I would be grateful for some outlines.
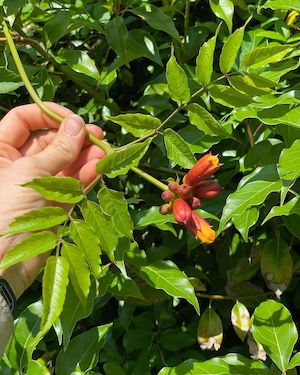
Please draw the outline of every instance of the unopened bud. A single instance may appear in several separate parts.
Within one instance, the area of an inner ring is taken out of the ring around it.
[[[193,197],[191,198],[187,201],[191,208],[195,210],[196,209],[198,209],[201,205],[200,199],[196,197]]]
[[[209,198],[213,198],[217,196],[220,192],[222,188],[218,183],[212,180],[204,180],[206,181],[201,181],[200,183],[193,187],[193,194],[197,197]]]
[[[197,185],[201,181],[205,180],[212,175],[219,169],[220,165],[218,157],[209,153],[209,154],[204,155],[201,159],[199,159],[196,163],[186,175],[184,178],[184,183],[185,183],[191,186]]]
[[[162,207],[161,205],[159,210],[162,215],[166,215],[166,214],[170,213],[171,209],[171,204],[167,203],[165,204],[163,204]]]
[[[186,184],[183,184],[178,187],[178,195],[183,199],[188,199],[192,197],[192,191],[191,186],[190,186]]]
[[[166,201],[164,202],[169,202],[173,201],[175,197],[174,193],[169,190],[165,190],[167,191],[163,191],[161,195],[162,200]]]
[[[192,214],[192,210],[191,208],[186,201],[180,198],[177,198],[173,203],[172,209],[174,217],[178,223],[182,224],[186,224],[187,222],[190,218]]]
[[[173,181],[171,181],[168,185],[169,190],[175,193],[178,191],[179,184],[177,182]]]

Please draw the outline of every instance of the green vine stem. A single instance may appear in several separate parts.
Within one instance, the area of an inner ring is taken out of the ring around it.
[[[57,121],[61,122],[65,119],[59,115],[55,112],[50,109],[40,98],[37,94],[32,86],[30,81],[24,68],[21,60],[10,32],[4,19],[2,23],[4,33],[11,52],[13,58],[21,78],[22,79],[27,90],[33,100],[41,109],[44,112],[49,116]],[[167,185],[164,184],[152,176],[136,167],[132,167],[131,170],[163,191],[168,189]],[[116,151],[108,142],[99,139],[92,134],[88,133],[87,138],[93,143],[102,149],[106,154],[110,154]]]

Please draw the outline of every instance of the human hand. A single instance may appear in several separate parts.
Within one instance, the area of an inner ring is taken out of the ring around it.
[[[66,119],[61,124],[44,114],[36,104],[31,104],[17,107],[10,111],[0,122],[0,233],[5,232],[10,224],[16,217],[48,204],[37,191],[20,186],[38,177],[57,176],[69,176],[79,179],[83,189],[92,183],[97,177],[96,164],[105,154],[101,149],[85,139],[87,131],[100,139],[104,138],[102,130],[97,125],[84,125],[83,119],[64,107],[54,103],[46,103],[50,108]],[[0,276],[4,277],[10,284],[17,298],[32,284],[49,254],[45,253],[4,270],[0,270]],[[8,250],[27,235],[21,234],[0,238],[0,261]]]

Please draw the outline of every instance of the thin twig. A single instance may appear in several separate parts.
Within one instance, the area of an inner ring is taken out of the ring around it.
[[[252,299],[262,297],[270,296],[274,294],[274,292],[270,291],[269,292],[253,295],[232,296],[227,296],[215,294],[211,295],[203,293],[196,292],[196,296],[202,298],[204,298],[212,300],[212,299],[217,300],[233,300]]]

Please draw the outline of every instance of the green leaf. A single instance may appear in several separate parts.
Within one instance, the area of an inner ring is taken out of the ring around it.
[[[29,182],[21,185],[25,187],[31,188],[39,192],[45,199],[63,203],[76,203],[80,202],[83,198],[83,194],[81,190],[80,181],[76,179],[69,177],[54,177],[53,176],[49,177],[36,178]]]
[[[39,362],[36,360],[31,360],[28,365],[26,373],[28,375],[45,375],[48,371],[47,367],[43,363]]]
[[[114,256],[114,252],[116,248],[118,241],[117,235],[112,224],[112,219],[103,211],[102,207],[94,202],[90,201],[86,201],[82,206],[82,211],[85,221],[90,224],[100,241],[101,248],[106,252],[109,258],[112,262],[115,260]]]
[[[12,92],[20,87],[24,85],[24,84],[20,78],[20,76],[12,71],[7,69],[4,67],[0,67],[0,94],[6,94]]]
[[[40,300],[28,306],[19,316],[14,328],[14,332],[6,348],[5,353],[12,367],[17,370],[21,371],[28,363],[32,359],[32,354],[39,340],[35,337],[38,333],[41,319],[42,311],[42,304],[41,300]]]
[[[248,236],[249,230],[257,221],[259,217],[259,210],[255,207],[251,207],[241,214],[239,216],[238,214],[232,217],[232,221],[237,230],[240,232],[245,242],[248,242]]]
[[[103,367],[105,374],[106,375],[127,375],[127,372],[119,365],[113,362],[106,362],[103,366]]]
[[[92,227],[86,222],[79,220],[71,220],[70,230],[73,240],[79,248],[83,251],[88,262],[90,267],[91,271],[95,278],[99,278],[98,277],[101,271],[101,266],[100,268],[101,260],[100,255],[101,253],[100,242]]]
[[[10,224],[8,230],[4,233],[9,234],[13,234],[33,231],[45,229],[53,227],[62,223],[67,219],[67,215],[64,209],[57,207],[43,207],[39,209],[33,210],[23,215],[18,217]]]
[[[56,360],[56,374],[59,375],[71,374],[74,369],[84,371],[94,368],[98,361],[99,352],[103,347],[105,343],[105,339],[110,330],[112,323],[111,323],[96,327],[78,335],[70,341],[70,343],[66,351],[62,350],[59,353]]]
[[[237,301],[233,307],[231,313],[231,321],[234,329],[238,337],[239,337],[243,342],[250,328],[250,315],[248,310],[245,305],[238,301]]]
[[[148,115],[136,113],[129,113],[127,114],[123,114],[116,116],[112,117],[108,117],[109,120],[123,127],[127,131],[134,135],[134,136],[139,137],[144,136],[150,133],[157,128],[158,128],[161,122],[158,118]]]
[[[213,70],[214,55],[217,36],[220,28],[217,28],[215,35],[202,45],[199,51],[196,61],[196,79],[198,83],[204,86],[210,83]]]
[[[298,0],[269,0],[261,7],[266,8],[270,8],[274,10],[295,10],[299,12],[300,12],[300,1]]]
[[[292,369],[300,366],[300,352],[299,352],[295,354],[291,359],[288,366],[288,369]]]
[[[215,85],[208,89],[210,95],[214,101],[227,107],[234,108],[239,107],[243,107],[248,105],[252,102],[252,98],[250,96],[243,94],[229,86],[221,85]]]
[[[229,37],[225,43],[222,49],[219,61],[221,73],[225,74],[230,72],[235,62],[240,48],[243,40],[245,27],[247,25],[244,25],[244,26],[238,29],[231,35]]]
[[[118,274],[113,277],[111,284],[108,289],[108,292],[114,295],[120,297],[124,297],[121,299],[127,299],[125,298],[131,297],[143,300],[145,300],[145,299],[141,293],[135,281],[129,277],[127,275],[127,277],[122,274]]]
[[[113,178],[119,175],[125,174],[129,171],[131,167],[137,166],[139,162],[146,153],[151,143],[153,138],[150,138],[145,141],[141,143],[135,144],[127,147],[119,151],[114,152],[108,155],[97,163],[96,169],[98,173],[105,174],[110,178]]]
[[[234,5],[232,1],[230,0],[209,0],[209,3],[211,8],[215,15],[223,20],[224,20],[228,27],[229,31],[230,35],[231,34],[232,30],[232,19],[234,11]]]
[[[284,371],[288,369],[289,361],[295,344],[298,338],[298,333],[289,311],[284,305],[273,300],[269,300],[260,304],[254,311],[253,330],[253,337],[261,344],[262,344],[266,352],[281,371]]]
[[[59,316],[63,309],[64,302],[66,297],[66,293],[67,287],[69,281],[68,277],[69,269],[69,265],[66,259],[62,257],[51,256],[48,257],[44,272],[43,279],[43,312],[41,324],[41,333],[43,334],[47,332],[55,322]]]
[[[213,136],[216,135],[224,136],[226,134],[225,130],[221,127],[219,123],[207,110],[196,103],[195,103],[188,105],[188,116],[191,123],[206,134]]]
[[[246,176],[241,182],[237,190],[228,196],[225,204],[220,222],[219,231],[223,230],[226,224],[232,217],[241,215],[248,209],[253,206],[256,206],[262,204],[270,193],[280,191],[282,185],[275,166],[270,164],[269,166],[258,168],[250,175]]]
[[[80,248],[75,245],[64,242],[61,251],[62,256],[66,259],[70,267],[69,274],[70,281],[82,304],[86,304],[87,299],[89,292],[91,283],[90,276],[90,272],[86,261],[83,253]]]
[[[261,253],[261,271],[265,281],[269,289],[273,290],[278,298],[281,296],[290,283],[292,278],[293,272],[293,262],[288,245],[282,238],[278,237],[278,238],[270,241],[262,248]]]
[[[141,211],[136,217],[135,229],[143,229],[150,225],[153,225],[158,227],[158,228],[162,225],[168,223],[176,223],[176,221],[173,216],[173,215],[170,214],[166,215],[162,215],[159,211],[159,207],[152,206],[150,209]]]
[[[264,124],[269,125],[284,124],[300,128],[300,121],[299,117],[300,113],[300,107],[297,107],[290,109],[289,106],[280,106],[280,105],[270,109],[263,110],[257,113],[257,116]]]
[[[197,337],[199,345],[202,350],[212,349],[213,350],[219,350],[223,339],[223,327],[222,322],[215,310],[210,307],[208,307],[201,316],[198,327],[197,332]]]
[[[166,76],[168,84],[169,93],[172,100],[176,101],[179,105],[183,103],[188,103],[190,99],[190,90],[188,84],[188,80],[186,74],[177,62],[176,58],[174,55],[174,49],[172,48],[171,56],[167,64],[166,69]]]
[[[283,150],[282,151],[280,155],[279,162],[278,171],[281,178],[281,179],[286,180],[294,180],[300,176],[300,140],[295,140],[291,147]]]
[[[129,11],[140,17],[148,23],[152,28],[156,30],[160,30],[165,32],[174,38],[179,40],[179,34],[172,19],[168,16],[159,8],[151,4],[147,3],[145,6],[141,7],[134,8]]]
[[[140,272],[141,277],[148,283],[156,289],[162,289],[168,294],[173,297],[183,298],[187,300],[193,306],[198,314],[200,313],[198,301],[195,295],[195,292],[192,285],[185,274],[171,261],[158,261],[146,266],[141,267]]]
[[[174,368],[166,367],[161,370],[158,375],[229,375],[270,375],[268,367],[260,361],[246,358],[239,354],[232,353],[222,357],[215,357],[205,361],[201,361],[193,359],[189,359]]]
[[[69,284],[67,290],[67,297],[64,304],[62,312],[59,319],[61,323],[63,334],[63,342],[64,350],[66,350],[69,344],[71,336],[77,322],[87,317],[92,313],[94,300],[96,297],[96,293],[97,291],[95,282],[92,282],[87,300],[85,305],[82,304],[74,290],[72,284]]]
[[[128,36],[128,32],[123,18],[119,16],[113,18],[106,24],[105,29],[106,38],[108,43],[111,47],[122,60],[127,64],[128,60],[127,61],[126,46],[126,40]]]
[[[282,60],[287,54],[293,50],[293,45],[272,45],[265,47],[258,47],[253,50],[244,56],[242,64],[243,68],[247,69],[248,68],[256,69],[264,66],[268,64],[278,62]]]
[[[262,77],[252,74],[241,76],[232,76],[227,78],[229,82],[232,87],[241,92],[251,96],[259,96],[264,95],[264,97],[267,93],[272,92],[271,87],[274,87],[275,83]],[[271,100],[275,97],[271,96]]]
[[[83,74],[94,79],[100,83],[101,81],[101,77],[94,60],[92,60],[86,52],[77,50],[64,49],[57,55],[56,59],[60,64],[65,63],[75,71],[75,72]]]
[[[43,25],[43,32],[46,43],[46,48],[49,48],[65,35],[67,34],[68,26],[70,22],[72,15],[73,14],[69,11],[60,11],[60,10],[53,13],[53,17]]]
[[[57,238],[55,234],[51,232],[46,231],[35,233],[30,235],[23,240],[12,248],[6,254],[0,263],[0,269],[4,269],[13,265],[21,262],[25,260],[46,252],[53,249],[56,246]]]
[[[294,214],[300,215],[300,201],[298,196],[293,198],[285,204],[281,206],[276,206],[272,207],[272,208],[264,220],[262,224],[263,224],[272,218],[278,216],[288,216]]]
[[[190,169],[195,164],[196,160],[188,145],[180,135],[171,129],[169,128],[164,131],[164,140],[167,151],[168,158],[180,166],[184,168]]]
[[[120,237],[124,236],[132,239],[133,224],[128,210],[128,205],[123,193],[113,190],[109,189],[104,185],[99,191],[97,195],[101,206],[104,211],[107,215],[111,216],[114,223],[114,227],[116,231]]]

